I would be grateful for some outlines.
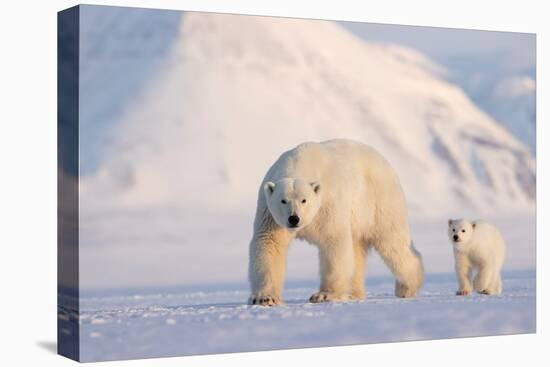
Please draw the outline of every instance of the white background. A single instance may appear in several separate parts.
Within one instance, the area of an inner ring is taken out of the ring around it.
[[[1,90],[0,123],[0,269],[2,273],[0,299],[0,365],[10,366],[17,365],[63,366],[73,363],[54,354],[56,334],[56,97],[56,11],[77,4],[73,1],[3,2],[0,14],[0,86]],[[548,174],[540,167],[547,166],[547,147],[543,143],[548,137],[548,110],[541,102],[547,100],[548,74],[544,68],[549,62],[549,34],[543,1],[516,1],[511,4],[500,1],[448,1],[426,0],[378,1],[374,4],[340,0],[325,4],[319,2],[276,0],[258,2],[253,0],[213,1],[95,1],[99,4],[144,6],[173,9],[212,11],[387,23],[530,32],[537,32],[537,110],[538,208],[538,299],[537,334],[505,337],[493,337],[286,351],[118,362],[112,364],[123,366],[169,366],[173,365],[202,366],[222,363],[229,366],[242,366],[303,363],[326,365],[337,363],[393,364],[418,363],[450,366],[467,364],[516,365],[520,364],[532,366],[547,364],[549,357],[544,348],[549,343],[548,306],[546,272],[543,263],[549,262],[543,247],[547,237],[548,219],[543,210],[548,202],[548,196],[542,187],[548,187]]]

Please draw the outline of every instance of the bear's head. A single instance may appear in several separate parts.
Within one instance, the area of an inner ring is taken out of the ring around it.
[[[273,218],[278,225],[293,232],[298,230],[310,224],[315,217],[321,205],[320,195],[321,185],[317,182],[308,182],[300,179],[286,178],[275,182],[266,182],[264,185],[264,193],[268,208]]]
[[[470,240],[474,232],[476,226],[475,222],[471,222],[463,219],[457,219],[455,220],[449,219],[448,224],[448,233],[449,239],[455,246],[459,246],[462,244],[467,244]]]

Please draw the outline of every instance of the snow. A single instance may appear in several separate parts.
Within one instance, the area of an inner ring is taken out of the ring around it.
[[[412,299],[398,299],[393,296],[393,279],[386,277],[367,278],[367,300],[347,303],[311,304],[306,301],[318,286],[313,282],[288,282],[284,293],[285,305],[273,308],[246,305],[248,290],[245,284],[234,284],[189,288],[136,289],[84,292],[80,300],[81,313],[80,318],[81,360],[88,361],[234,352],[343,345],[508,334],[535,333],[535,273],[529,271],[504,273],[504,293],[498,296],[473,295],[465,297],[455,296],[456,284],[454,274],[430,274],[419,297]]]
[[[175,37],[161,62],[156,63],[156,71],[133,100],[126,104],[111,133],[96,172],[81,179],[81,199],[86,211],[152,207],[174,205],[196,208],[247,210],[254,206],[258,184],[271,163],[284,151],[304,141],[351,138],[371,145],[381,152],[397,170],[413,213],[429,216],[459,205],[481,211],[489,207],[510,212],[531,207],[534,200],[535,163],[530,150],[493,119],[477,107],[457,85],[441,78],[438,66],[419,52],[399,46],[362,41],[335,22],[324,21],[184,12]],[[83,100],[82,111],[95,110]],[[485,177],[478,177],[476,166],[484,169]],[[433,192],[439,192],[438,200],[433,200]],[[93,85],[84,84],[83,88],[95,89]],[[471,163],[474,156],[477,162],[475,168]]]
[[[357,38],[337,22],[90,6],[81,7],[81,62],[79,216],[79,300],[60,294],[61,333],[73,334],[75,319],[80,323],[81,358],[85,361],[337,345],[535,332],[535,163],[529,130],[517,122],[507,131],[507,121],[491,117],[478,106],[481,100],[469,96],[486,95],[502,115],[527,120],[535,83],[522,77],[501,84],[503,73],[493,83],[500,92],[488,91],[446,69],[415,49]],[[270,309],[246,305],[248,249],[258,186],[269,165],[284,151],[303,141],[349,137],[373,146],[386,156],[398,173],[408,201],[413,242],[423,256],[427,277],[419,298],[403,300],[393,297],[393,277],[374,251],[369,255],[366,280],[369,299],[359,302],[314,305],[307,302],[318,281],[317,249],[297,240],[289,249],[285,306]],[[502,296],[455,297],[452,250],[446,236],[447,218],[482,218],[499,226],[508,244]],[[78,302],[81,315],[73,313]],[[476,61],[468,57],[464,66]]]
[[[179,13],[152,9],[121,7],[113,7],[81,5],[80,25],[81,29],[80,62],[80,101],[82,102],[79,127],[81,136],[86,137],[80,140],[80,166],[81,174],[86,175],[92,173],[103,158],[104,148],[109,144],[108,140],[109,132],[128,104],[134,103],[139,91],[147,85],[147,80],[155,74],[176,36],[181,17]]]
[[[458,85],[442,78],[441,67],[420,52],[400,46],[358,39],[338,23],[326,21],[167,11],[127,11],[119,8],[84,6],[82,13],[83,78],[80,111],[82,117],[80,197],[80,281],[82,287],[152,286],[245,279],[247,253],[259,184],[268,168],[282,152],[302,142],[344,137],[361,141],[377,148],[396,169],[408,201],[411,220],[426,231],[413,230],[415,241],[434,271],[449,271],[450,252],[446,251],[445,224],[448,216],[494,219],[506,232],[522,221],[519,229],[526,239],[518,244],[511,262],[512,269],[533,268],[534,250],[535,159],[527,147],[474,104]],[[291,256],[295,277],[310,277],[318,267],[314,248],[294,245]],[[381,275],[386,269],[374,260],[372,271]],[[101,49],[103,34],[110,34],[110,41]]]
[[[536,151],[536,92],[535,69],[533,64],[532,69],[524,70],[494,70],[483,72],[470,73],[466,70],[451,77],[462,86],[476,104],[480,106],[504,126],[519,140],[531,149],[534,155]]]
[[[341,22],[344,27],[365,40],[398,44],[416,49],[442,65],[444,70],[440,74],[446,79],[460,86],[477,105],[504,126],[535,153],[536,144],[535,139],[535,107],[536,87],[535,83],[536,55],[536,34],[509,32],[493,32],[461,29],[350,22]]]

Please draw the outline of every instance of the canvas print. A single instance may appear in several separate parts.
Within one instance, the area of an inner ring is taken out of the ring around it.
[[[244,15],[82,5],[58,13],[58,145],[59,198],[58,353],[80,361],[96,361],[514,334],[536,332],[536,150],[535,97],[536,93],[535,34],[530,34]]]

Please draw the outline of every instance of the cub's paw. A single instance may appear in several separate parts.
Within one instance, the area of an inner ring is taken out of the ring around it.
[[[458,290],[456,293],[457,296],[466,296],[470,294],[471,293],[470,290],[462,289],[464,290]]]
[[[248,304],[252,305],[269,306],[274,306],[282,304],[280,298],[276,296],[260,294],[255,294],[257,295],[252,295],[249,297]]]
[[[322,291],[314,293],[310,298],[309,301],[312,303],[333,302],[336,301],[346,301],[351,299],[352,298],[348,295],[338,294],[330,292]]]

